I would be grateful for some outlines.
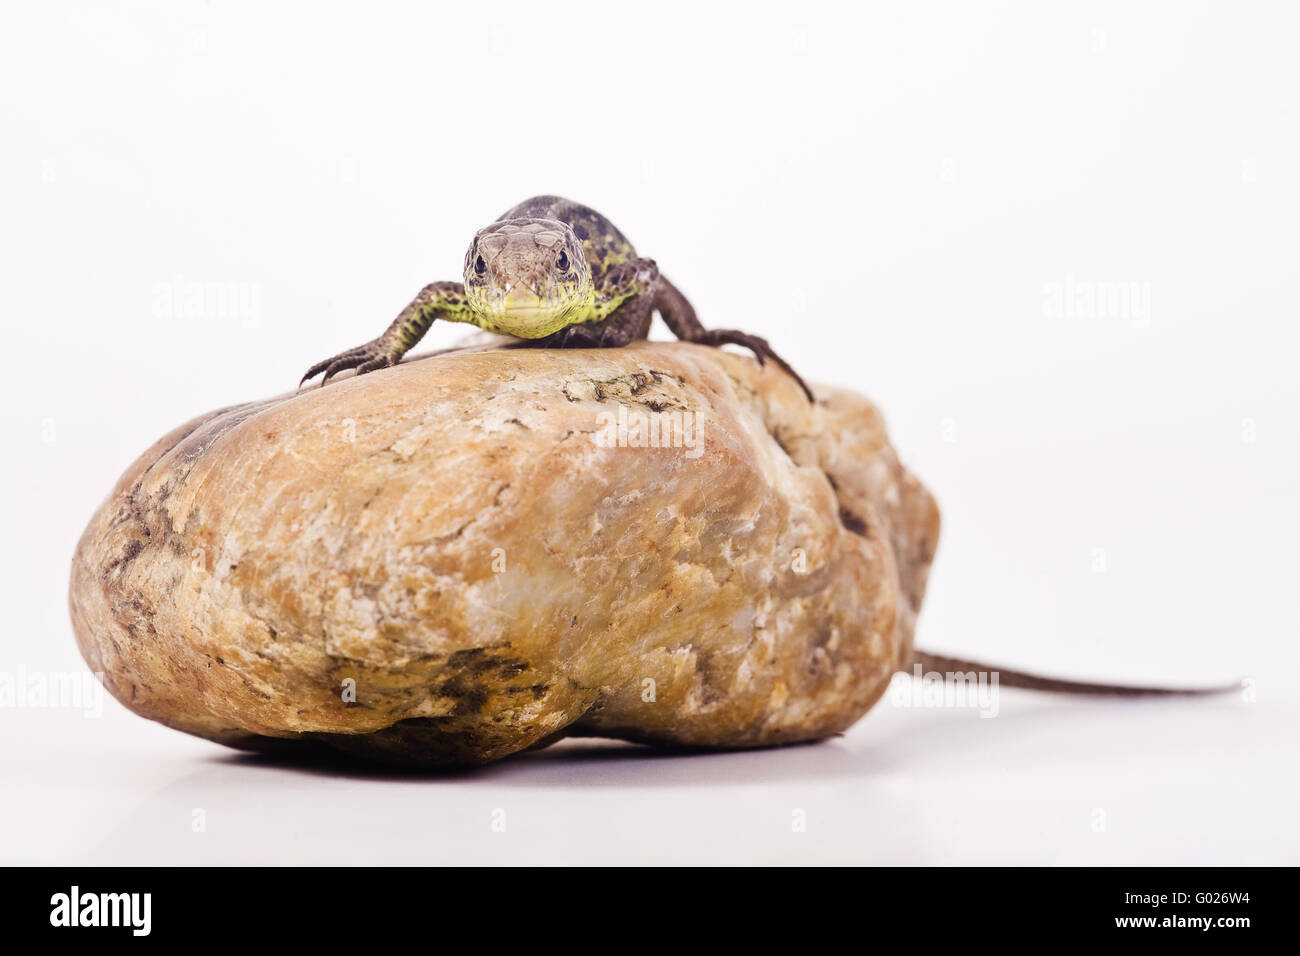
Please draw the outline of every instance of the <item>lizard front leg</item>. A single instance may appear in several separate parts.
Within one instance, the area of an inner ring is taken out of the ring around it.
[[[462,283],[446,281],[428,284],[390,325],[383,334],[369,342],[317,363],[306,372],[299,385],[323,371],[322,385],[337,373],[354,367],[358,375],[393,365],[420,340],[435,319],[473,323],[475,315],[468,305]]]
[[[797,382],[810,402],[815,401],[812,391],[790,365],[776,353],[765,339],[739,331],[726,329],[708,330],[700,323],[692,306],[682,293],[665,278],[660,276],[656,284],[653,305],[674,334],[681,340],[713,346],[733,344],[752,350],[761,365],[770,358]]]

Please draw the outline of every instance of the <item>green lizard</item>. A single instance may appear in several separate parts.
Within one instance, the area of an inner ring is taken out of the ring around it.
[[[538,196],[518,204],[475,235],[465,258],[464,282],[439,281],[426,286],[377,339],[312,365],[302,382],[324,371],[323,383],[349,367],[362,374],[393,365],[420,340],[435,319],[472,324],[484,330],[528,340],[519,344],[540,347],[619,347],[646,336],[655,310],[679,339],[714,346],[733,344],[751,349],[761,364],[769,358],[794,378],[812,402],[812,391],[763,338],[732,330],[708,330],[700,322],[687,298],[659,272],[655,261],[638,256],[632,244],[604,216],[583,205],[555,196]]]

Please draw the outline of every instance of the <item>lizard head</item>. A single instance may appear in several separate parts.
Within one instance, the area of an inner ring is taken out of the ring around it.
[[[595,298],[590,270],[580,243],[571,228],[562,222],[544,219],[512,219],[493,223],[476,233],[465,259],[464,282],[469,304],[481,318],[483,329],[524,338],[541,338],[568,326],[580,311]]]

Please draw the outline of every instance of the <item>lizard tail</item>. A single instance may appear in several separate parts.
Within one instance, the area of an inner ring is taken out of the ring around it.
[[[973,671],[997,674],[999,686],[1048,692],[1129,697],[1164,696],[1195,696],[1234,692],[1241,689],[1240,682],[1209,687],[1187,688],[1154,687],[1082,682],[1045,677],[1014,670],[949,657],[916,650],[913,655],[909,670],[918,666],[925,672],[952,673],[956,672],[967,673]]]

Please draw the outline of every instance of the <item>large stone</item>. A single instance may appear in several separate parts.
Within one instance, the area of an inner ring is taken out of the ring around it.
[[[681,746],[750,747],[813,740],[843,731],[872,706],[910,656],[913,628],[937,540],[940,515],[932,498],[900,465],[875,406],[850,392],[820,387],[815,407],[781,371],[714,348],[646,342],[619,350],[491,350],[437,355],[372,374],[202,416],[168,433],[133,464],[90,522],[74,557],[69,603],[81,653],[119,701],[143,717],[238,748],[329,746],[388,761],[476,765],[569,735],[594,735]]]

